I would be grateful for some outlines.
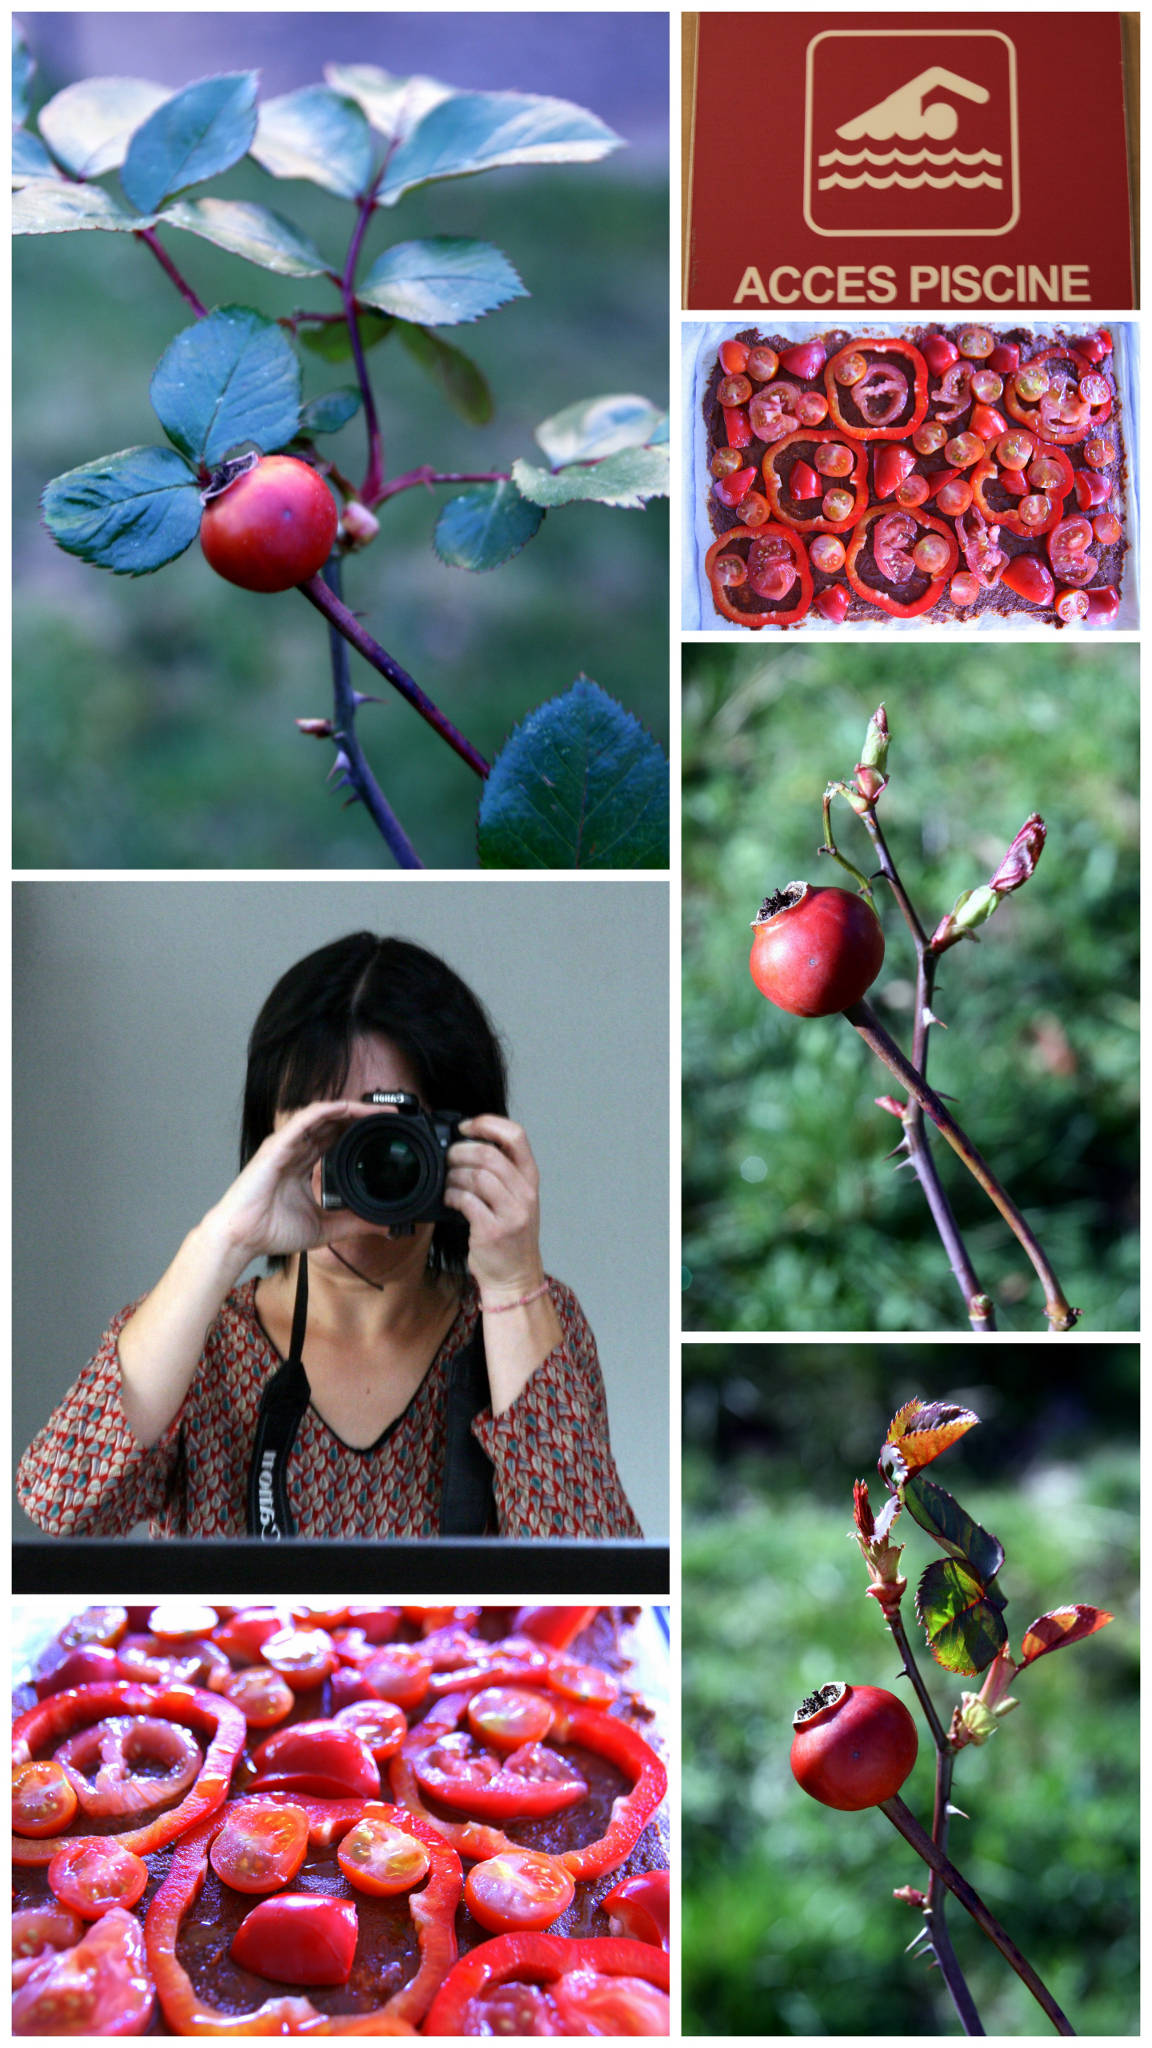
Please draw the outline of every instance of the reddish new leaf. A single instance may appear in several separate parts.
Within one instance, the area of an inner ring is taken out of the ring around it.
[[[1078,1604],[1050,1611],[1035,1620],[1026,1631],[1023,1640],[1020,1664],[1025,1665],[1054,1649],[1081,1639],[1097,1631],[1114,1618],[1110,1613],[1088,1605]]]
[[[926,1402],[915,1397],[899,1411],[890,1425],[880,1463],[880,1470],[898,1485],[931,1462],[980,1420],[973,1412],[948,1402]]]

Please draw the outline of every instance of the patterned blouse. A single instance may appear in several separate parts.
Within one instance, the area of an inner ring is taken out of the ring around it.
[[[209,1332],[202,1361],[179,1413],[156,1445],[143,1448],[129,1430],[121,1409],[118,1335],[133,1310],[127,1307],[112,1323],[89,1366],[24,1454],[18,1472],[17,1493],[29,1516],[51,1535],[121,1536],[147,1517],[151,1535],[237,1536],[246,1531],[246,1484],[259,1406],[265,1384],[281,1363],[255,1312],[255,1279],[230,1292]],[[605,1395],[594,1340],[575,1296],[559,1282],[549,1282],[563,1337],[532,1375],[518,1398],[499,1417],[483,1408],[472,1427],[492,1465],[499,1534],[510,1537],[622,1538],[643,1534],[622,1488],[610,1447]],[[457,1317],[412,1399],[375,1444],[362,1450],[348,1446],[308,1407],[288,1467],[288,1499],[300,1538],[434,1538],[438,1533],[449,1364],[473,1334],[479,1312],[476,1285],[467,1279]]]

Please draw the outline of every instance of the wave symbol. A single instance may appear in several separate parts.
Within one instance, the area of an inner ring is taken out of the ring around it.
[[[944,190],[954,186],[973,191],[982,186],[995,190],[1003,190],[1003,180],[983,172],[970,178],[956,171],[945,177],[936,177],[926,171],[911,179],[896,171],[885,177],[876,177],[867,170],[854,177],[846,177],[836,172],[818,180],[818,191],[838,186],[846,190],[857,190],[864,185],[880,192],[896,186],[908,191],[914,191],[926,186],[936,190]]]
[[[969,154],[955,149],[945,152],[932,152],[928,147],[916,152],[905,152],[896,147],[886,152],[875,153],[866,147],[858,151],[847,153],[834,149],[819,156],[818,162],[821,167],[831,164],[853,166],[866,162],[877,167],[897,162],[908,168],[921,163],[930,163],[940,168],[952,163],[974,166],[982,163],[997,167],[1003,164],[1002,154],[983,149]]]

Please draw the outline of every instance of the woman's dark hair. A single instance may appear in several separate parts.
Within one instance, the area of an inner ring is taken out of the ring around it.
[[[409,941],[360,931],[310,953],[282,976],[261,1008],[250,1037],[241,1135],[241,1165],[245,1165],[273,1128],[277,1113],[341,1095],[355,1039],[374,1034],[392,1040],[414,1069],[426,1107],[466,1114],[507,1114],[505,1062],[496,1032],[483,1006],[457,974],[438,957]],[[435,1224],[431,1257],[436,1269],[465,1270],[469,1228],[463,1216]]]

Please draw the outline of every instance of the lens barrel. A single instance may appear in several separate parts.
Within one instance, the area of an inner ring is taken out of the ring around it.
[[[323,1159],[322,1198],[325,1207],[346,1207],[368,1222],[395,1225],[434,1218],[439,1214],[446,1170],[445,1151],[427,1117],[390,1113],[360,1119],[349,1127]]]

